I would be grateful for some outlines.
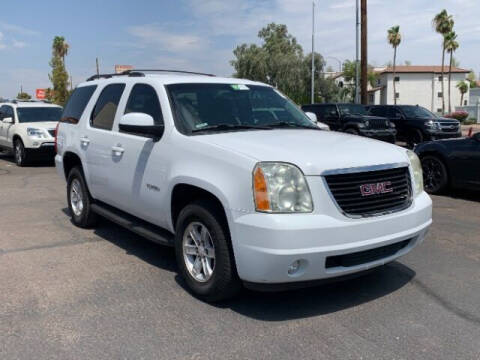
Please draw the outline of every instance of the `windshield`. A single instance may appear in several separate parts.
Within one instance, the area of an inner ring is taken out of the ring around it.
[[[58,107],[18,107],[17,110],[18,121],[21,123],[44,122],[55,122],[59,121],[62,113],[62,108]]]
[[[428,119],[437,118],[437,115],[420,106],[402,106],[401,108],[407,118],[417,118]]]
[[[234,84],[210,84],[188,83],[168,85],[167,89],[174,108],[176,124],[180,131],[188,134],[204,130],[230,130],[243,131],[253,128],[266,128],[278,126],[319,129],[300,109],[284,96],[272,88],[265,86]]]
[[[363,105],[355,104],[341,104],[339,105],[338,105],[340,112],[343,115],[368,115],[366,110],[364,106]]]

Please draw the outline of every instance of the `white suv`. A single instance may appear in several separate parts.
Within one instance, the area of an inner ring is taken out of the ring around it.
[[[0,149],[13,152],[17,166],[24,166],[28,161],[34,157],[53,157],[55,153],[54,146],[55,129],[62,113],[62,107],[48,103],[36,101],[28,101],[14,100],[10,102],[5,102],[0,104]]]
[[[95,76],[78,86],[66,106],[58,129],[56,165],[59,175],[66,179],[68,204],[74,224],[83,227],[93,226],[99,214],[153,241],[174,246],[180,273],[193,293],[208,301],[224,299],[236,293],[242,285],[260,289],[304,286],[319,280],[353,274],[390,262],[408,252],[423,240],[431,223],[432,202],[423,189],[422,169],[417,156],[411,151],[386,143],[345,134],[319,130],[300,109],[274,88],[261,83],[245,80],[179,73],[135,70],[120,76]]]

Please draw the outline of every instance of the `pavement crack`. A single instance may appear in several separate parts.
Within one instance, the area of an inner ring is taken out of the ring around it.
[[[474,314],[472,314],[458,307],[452,303],[438,295],[434,290],[430,288],[426,285],[416,278],[412,279],[412,283],[418,287],[427,295],[435,300],[435,302],[447,310],[459,317],[463,319],[476,325],[480,325],[480,317]]]
[[[74,241],[64,241],[53,243],[41,245],[37,245],[29,247],[9,249],[0,249],[0,256],[3,255],[13,253],[17,253],[35,250],[48,249],[61,247],[65,247],[88,243],[92,243],[102,241],[106,241],[102,239],[84,239],[86,240]]]

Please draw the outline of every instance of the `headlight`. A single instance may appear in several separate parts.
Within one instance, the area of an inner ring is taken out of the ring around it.
[[[45,138],[47,137],[45,133],[42,129],[32,128],[27,128],[27,132],[28,136],[33,137],[41,138]]]
[[[369,127],[369,125],[370,125],[368,120],[366,120],[362,123],[364,123],[365,127]]]
[[[311,195],[308,185],[302,172],[296,166],[286,163],[266,162],[256,164],[253,174],[253,185],[256,210],[261,212],[280,213],[307,213],[313,211],[313,207]]]
[[[440,124],[437,122],[432,121],[434,120],[429,120],[429,121],[425,123],[425,126],[431,129],[432,130],[440,130]]]
[[[412,171],[413,175],[414,187],[413,185],[414,191],[414,195],[417,196],[423,191],[423,173],[422,166],[420,160],[416,154],[412,151],[411,150],[407,150],[407,154],[409,158]]]

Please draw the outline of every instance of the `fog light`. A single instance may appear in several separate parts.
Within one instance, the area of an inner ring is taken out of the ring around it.
[[[301,264],[300,260],[297,260],[290,264],[287,271],[289,275],[292,275],[296,273],[299,269]]]

